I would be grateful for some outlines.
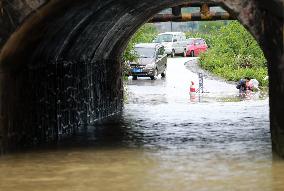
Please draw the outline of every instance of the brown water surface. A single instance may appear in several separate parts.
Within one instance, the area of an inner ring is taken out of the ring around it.
[[[169,59],[167,78],[153,81],[147,78],[141,78],[136,81],[129,79],[127,87],[128,91],[128,101],[121,116],[116,116],[98,124],[78,131],[76,136],[59,144],[56,148],[43,149],[21,153],[4,155],[0,159],[0,191],[95,191],[198,191],[258,190],[263,191],[284,190],[284,162],[272,156],[269,125],[269,113],[268,98],[259,94],[255,94],[247,99],[239,99],[234,85],[218,80],[210,78],[205,79],[204,86],[209,93],[198,95],[193,99],[188,94],[190,80],[198,81],[197,75],[188,70],[183,63],[190,58]]]

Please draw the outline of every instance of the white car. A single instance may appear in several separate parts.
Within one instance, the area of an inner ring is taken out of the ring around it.
[[[171,57],[173,57],[177,54],[180,54],[184,56],[185,58],[187,51],[187,44],[186,37],[185,33],[181,32],[164,32],[166,33],[161,33],[157,35],[157,36],[153,42],[157,43],[161,43],[165,48],[165,52],[167,55],[171,55]]]

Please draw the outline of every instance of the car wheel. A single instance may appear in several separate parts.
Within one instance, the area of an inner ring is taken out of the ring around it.
[[[175,55],[175,50],[173,49],[171,53],[171,54],[172,59]]]
[[[166,77],[166,72],[165,70],[162,74],[161,72],[161,77],[164,78]]]
[[[193,49],[190,53],[190,56],[193,57],[195,56],[194,53]]]
[[[159,70],[155,69],[155,72],[153,76],[150,76],[151,80],[155,80],[158,75],[158,71]]]
[[[185,49],[183,53],[183,57],[186,57],[187,56],[186,49]]]
[[[132,76],[132,80],[137,80],[137,76]]]

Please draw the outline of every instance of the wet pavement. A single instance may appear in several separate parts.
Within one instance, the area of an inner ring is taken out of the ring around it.
[[[269,114],[268,97],[262,94],[253,94],[245,99],[240,99],[235,84],[223,81],[201,70],[196,64],[194,58],[180,58],[168,58],[168,67],[166,79],[159,77],[154,81],[149,78],[127,79],[127,101],[122,114],[99,123],[94,126],[82,130],[73,138],[55,149],[44,150],[7,155],[0,158],[0,190],[10,191],[19,190],[69,190],[95,190],[156,191],[219,190],[261,190],[265,191],[284,190],[284,162],[272,156],[269,126]],[[194,81],[198,90],[198,72],[205,73],[204,88],[205,93],[193,95],[189,94],[190,81]]]

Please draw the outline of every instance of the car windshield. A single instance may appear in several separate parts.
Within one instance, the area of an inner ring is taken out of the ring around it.
[[[193,45],[194,43],[194,39],[187,39],[187,44],[189,45]]]
[[[139,58],[154,58],[155,54],[155,50],[154,48],[150,48],[136,47],[135,50]]]
[[[169,34],[165,34],[161,35],[158,35],[156,39],[153,41],[157,43],[168,42],[172,42],[173,35]]]

